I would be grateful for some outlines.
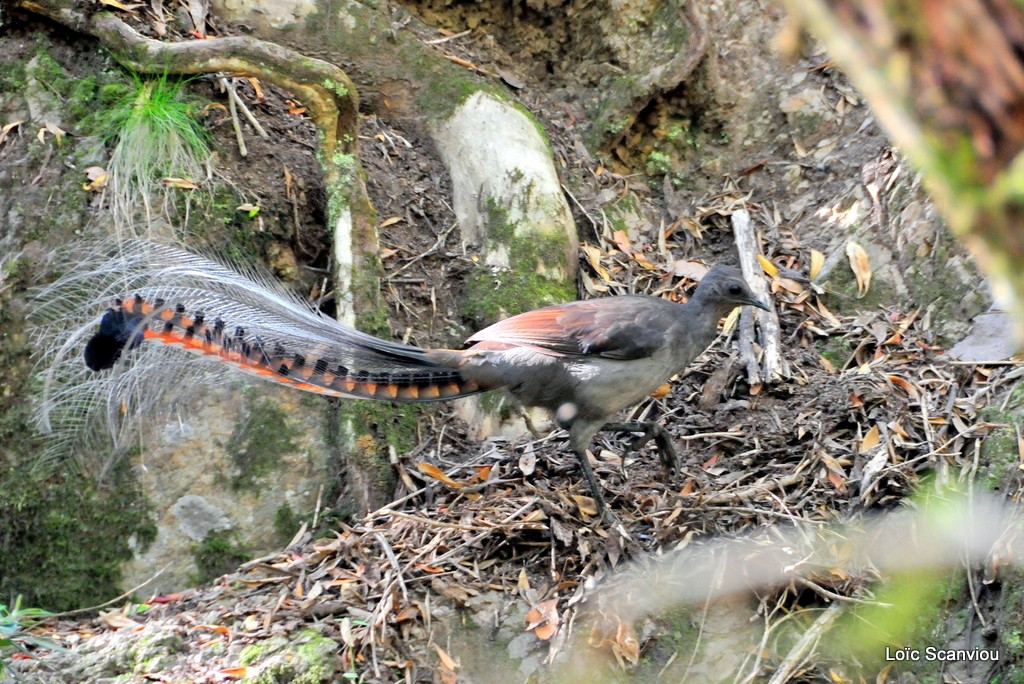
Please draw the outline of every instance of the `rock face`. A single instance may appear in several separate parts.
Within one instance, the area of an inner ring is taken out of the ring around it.
[[[239,392],[236,387],[220,390],[201,407],[185,416],[174,416],[154,429],[137,463],[139,477],[157,518],[158,533],[154,542],[139,551],[126,568],[125,586],[139,585],[163,567],[164,571],[145,591],[164,593],[195,585],[195,580],[219,571],[218,555],[236,561],[282,547],[297,530],[300,518],[313,510],[322,487],[329,479],[321,403],[280,387],[253,385]]]
[[[535,270],[548,279],[574,281],[577,263],[577,244],[576,227],[562,191],[549,144],[538,123],[521,109],[484,91],[478,91],[467,98],[450,117],[435,127],[435,138],[439,151],[451,174],[453,185],[453,202],[464,244],[483,248],[483,260],[488,266],[510,270],[514,261],[522,258],[510,243],[512,238],[552,243],[560,248],[536,258]],[[513,235],[500,234],[507,226]]]

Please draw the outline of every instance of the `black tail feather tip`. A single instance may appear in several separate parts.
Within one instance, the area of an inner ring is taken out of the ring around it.
[[[142,316],[128,313],[121,309],[111,309],[106,311],[101,320],[99,330],[88,340],[83,354],[86,366],[93,371],[99,371],[111,368],[120,357],[125,348],[130,350],[140,345],[143,338],[141,326]]]

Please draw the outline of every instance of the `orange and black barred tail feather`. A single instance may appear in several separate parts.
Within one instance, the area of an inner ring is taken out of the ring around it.
[[[190,311],[183,303],[170,304],[158,298],[151,302],[137,295],[123,301],[119,299],[101,318],[99,330],[88,340],[84,354],[87,367],[96,371],[112,368],[123,353],[137,347],[145,340],[173,346],[220,361],[250,374],[306,391],[331,396],[361,398],[403,402],[426,402],[457,398],[489,389],[476,381],[463,378],[456,368],[431,361],[424,350],[395,343],[338,327],[339,339],[333,346],[316,341],[304,344],[300,353],[295,339],[288,339],[289,344],[247,331],[244,326],[230,326],[219,316],[210,321],[201,310]]]
[[[108,309],[101,319],[99,329],[88,341],[84,350],[84,360],[89,370],[98,371],[111,368],[120,357],[123,351],[135,348],[142,342],[143,336],[141,328],[143,317],[128,312],[120,307],[121,302],[117,302],[118,307]]]

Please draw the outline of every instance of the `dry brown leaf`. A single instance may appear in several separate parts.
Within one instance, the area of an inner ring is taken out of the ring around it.
[[[866,453],[880,444],[880,435],[878,425],[876,424],[872,426],[872,427],[861,441],[858,447],[858,453]]]
[[[471,484],[479,482],[485,482],[489,479],[493,466],[491,465],[487,465],[485,466],[474,466],[475,474],[468,480],[467,484]]]
[[[420,617],[420,609],[416,606],[408,606],[398,611],[392,621],[396,623],[415,620]]]
[[[639,642],[635,630],[632,625],[624,623],[620,623],[615,636],[614,647],[616,654],[622,657],[632,665],[636,665],[639,660]]]
[[[827,308],[823,302],[819,300],[817,303],[817,310],[826,320],[830,324],[836,327],[840,327],[842,322]]]
[[[671,389],[671,383],[664,383],[650,393],[650,396],[656,399],[660,399],[664,397],[670,393]]]
[[[440,658],[440,664],[437,669],[437,674],[444,684],[457,684],[459,679],[455,671],[459,669],[459,665],[451,655],[445,650],[435,643],[434,650],[437,651],[437,657]]]
[[[781,288],[792,294],[800,294],[806,291],[804,284],[791,278],[781,277],[776,280]]]
[[[109,179],[109,175],[104,168],[97,166],[90,166],[85,169],[87,177],[90,182],[82,186],[83,190],[90,192],[100,192],[105,188]]]
[[[840,473],[828,469],[827,474],[827,478],[836,490],[844,494],[846,490],[845,481],[845,477]]]
[[[810,255],[810,260],[809,277],[812,281],[815,280],[820,273],[824,265],[825,257],[823,253],[812,248]]]
[[[438,655],[442,666],[454,673],[458,669],[458,665],[454,659],[438,644],[434,643],[433,645]]]
[[[573,495],[572,497],[575,502],[578,509],[583,513],[590,516],[594,516],[597,515],[597,508],[593,498],[582,495]]]
[[[528,450],[520,457],[518,465],[521,472],[525,477],[529,477],[535,471],[537,460],[536,453],[532,450]]]
[[[230,641],[231,637],[231,633],[228,627],[222,625],[208,624],[196,625],[196,629],[204,629],[212,631],[227,637]]]
[[[127,616],[120,610],[113,610],[111,611],[100,611],[99,616],[100,620],[115,630],[127,628],[130,629],[141,629],[143,625]]]
[[[699,262],[684,260],[677,260],[673,266],[673,275],[687,278],[691,280],[699,282],[706,275],[709,270],[707,266]]]
[[[871,277],[872,273],[870,265],[870,261],[867,252],[859,244],[853,241],[849,241],[846,246],[846,250],[850,265],[855,275],[858,286],[858,298],[863,297],[867,292],[870,286]]]
[[[572,542],[574,533],[573,528],[556,518],[551,518],[550,527],[553,535],[564,545],[568,547]]]
[[[625,232],[620,230],[614,232],[613,237],[615,243],[619,250],[628,255],[633,255],[634,250]]]
[[[200,186],[190,179],[177,177],[166,177],[161,179],[161,184],[165,187],[179,189],[194,190],[199,189]]]
[[[636,263],[642,267],[648,270],[655,270],[656,268],[653,263],[648,260],[641,252],[635,252],[632,256]]]
[[[53,135],[58,145],[61,144],[66,134],[66,132],[54,123],[50,122],[46,122],[42,128],[40,128],[37,134],[37,140],[41,143],[45,142],[46,133]]]
[[[797,157],[801,159],[806,157],[808,153],[805,147],[795,138],[793,138],[794,149]]]
[[[540,639],[545,641],[551,638],[556,632],[560,622],[560,617],[557,610],[557,599],[549,599],[538,603],[529,610],[525,618],[526,622],[525,630],[533,632]]]
[[[530,586],[529,579],[525,567],[522,567],[519,572],[517,579],[517,585],[519,590],[521,594],[526,592],[530,590]]]
[[[881,670],[876,677],[875,684],[887,684],[891,672],[895,667],[897,663],[893,663],[888,665]]]
[[[130,11],[143,6],[140,2],[139,4],[126,5],[122,3],[117,0],[99,0],[100,4],[112,7],[125,11]]]
[[[437,467],[432,464],[425,462],[417,463],[417,468],[425,475],[441,482],[452,488],[458,489],[464,486],[450,477]]]
[[[695,488],[695,484],[694,480],[690,479],[683,486],[680,491],[680,496],[688,496],[693,494]],[[677,514],[681,509],[677,509],[676,511],[673,511],[673,516]]]
[[[588,262],[597,275],[605,282],[611,282],[611,278],[607,270],[601,263],[601,259],[604,255],[601,249],[593,245],[585,244],[580,247],[587,257]]]
[[[479,592],[469,587],[446,581],[444,578],[436,577],[431,580],[430,585],[431,589],[440,595],[453,601],[460,607],[464,606],[468,600],[479,594]]]
[[[919,391],[911,382],[900,376],[893,374],[886,374],[887,380],[901,389],[909,396],[915,398],[919,397]]]
[[[404,217],[398,216],[391,216],[381,222],[378,228],[384,228],[396,224],[405,220]]]
[[[221,677],[229,679],[243,679],[249,677],[250,675],[254,676],[257,672],[258,668],[246,666],[238,666],[221,669],[217,672]]]
[[[758,254],[757,259],[765,273],[773,278],[779,276],[779,270],[777,266],[762,254]]]
[[[727,315],[722,327],[724,333],[728,334],[734,327],[738,321],[741,311],[741,307],[736,307]]]
[[[24,123],[24,120],[17,120],[4,125],[0,130],[0,143],[3,143],[10,131]]]
[[[246,77],[246,81],[250,84],[254,91],[256,99],[256,103],[262,103],[265,99],[265,93],[259,80],[253,77]]]

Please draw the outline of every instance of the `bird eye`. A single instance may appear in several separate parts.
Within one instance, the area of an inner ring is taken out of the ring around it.
[[[734,284],[729,286],[728,291],[729,295],[738,296],[742,294],[742,288],[738,285]]]

